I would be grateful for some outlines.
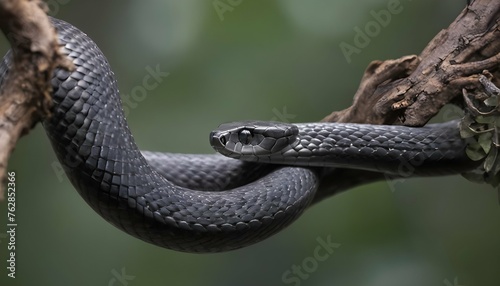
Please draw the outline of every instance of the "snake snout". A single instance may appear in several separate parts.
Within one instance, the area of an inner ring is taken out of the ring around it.
[[[228,156],[231,154],[230,153],[226,146],[229,141],[228,134],[225,134],[219,131],[213,131],[210,133],[209,140],[212,147],[215,151],[224,155]]]

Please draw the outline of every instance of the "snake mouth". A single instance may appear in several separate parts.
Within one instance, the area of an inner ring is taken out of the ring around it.
[[[230,152],[226,147],[226,145],[228,141],[227,135],[223,134],[220,132],[216,131],[212,131],[210,134],[209,139],[211,145],[214,150],[219,153],[227,156],[234,157],[234,153]]]

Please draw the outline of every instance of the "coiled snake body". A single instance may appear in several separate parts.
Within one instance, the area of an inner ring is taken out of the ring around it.
[[[55,152],[71,182],[89,205],[106,220],[129,234],[151,243],[175,250],[191,252],[213,252],[230,250],[253,244],[284,228],[301,214],[314,197],[319,179],[316,169],[305,167],[277,167],[243,162],[218,155],[196,155],[142,152],[136,146],[124,116],[115,78],[104,56],[92,40],[75,27],[61,20],[51,19],[57,29],[61,45],[77,67],[73,72],[57,69],[52,80],[53,92],[53,115],[42,123]],[[422,173],[446,170],[450,173],[457,173],[468,167],[469,162],[464,153],[465,143],[460,138],[455,124],[438,125],[431,128],[414,128],[389,126],[312,124],[300,127],[300,139],[292,146],[301,150],[281,163],[308,162],[326,150],[335,152],[338,163],[330,166],[362,168],[384,172],[397,172],[397,159],[409,160],[404,154],[420,156]],[[8,54],[0,66],[0,85],[8,70],[12,58]],[[292,159],[314,145],[321,146],[309,159]],[[265,155],[257,161],[271,161],[278,157]],[[211,135],[220,135],[228,130],[220,130]],[[321,143],[318,136],[327,138],[326,143]],[[252,133],[252,138],[259,137]]]

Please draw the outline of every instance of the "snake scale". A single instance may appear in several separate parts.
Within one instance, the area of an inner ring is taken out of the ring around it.
[[[409,160],[405,155],[418,156],[423,162],[418,168],[422,174],[438,172],[458,173],[471,166],[464,153],[465,143],[459,136],[455,123],[437,125],[432,128],[413,128],[397,126],[375,126],[356,124],[300,124],[293,127],[300,139],[293,138],[285,140],[293,147],[287,147],[277,155],[261,154],[262,149],[275,149],[284,142],[281,138],[270,144],[268,139],[258,142],[260,126],[248,125],[234,135],[226,135],[227,125],[212,134],[212,143],[219,150],[230,142],[235,145],[248,143],[253,146],[249,155],[260,154],[260,159],[248,159],[252,161],[302,164],[307,166],[278,166],[234,160],[217,154],[199,155],[164,153],[140,151],[134,141],[123,113],[116,80],[104,55],[90,38],[71,24],[52,18],[52,22],[58,32],[60,45],[76,67],[75,71],[56,70],[52,79],[53,95],[52,116],[44,121],[43,125],[55,152],[72,184],[84,200],[103,218],[126,233],[153,244],[175,250],[189,252],[218,252],[240,248],[260,241],[281,230],[300,216],[314,198],[320,178],[318,168],[306,167],[317,157],[320,162],[315,165],[367,169],[382,172],[397,172],[397,160]],[[12,62],[9,52],[0,66],[0,86]],[[273,136],[280,134],[267,126],[265,131]],[[223,136],[225,144],[218,144]],[[336,155],[328,157],[326,151]],[[316,146],[316,151],[306,150]],[[338,163],[326,163],[332,159]],[[232,142],[241,139],[246,142]],[[229,129],[237,128],[232,124]]]

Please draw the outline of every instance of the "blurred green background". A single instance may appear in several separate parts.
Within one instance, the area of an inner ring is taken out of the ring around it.
[[[90,209],[56,167],[56,159],[40,124],[30,134],[21,139],[10,161],[9,170],[17,172],[17,279],[6,278],[6,202],[0,203],[0,285],[358,285],[369,286],[416,285],[498,285],[500,280],[500,210],[496,191],[490,187],[471,183],[459,176],[407,180],[396,182],[381,182],[360,187],[330,198],[311,208],[290,227],[265,241],[247,248],[223,254],[196,255],[174,252],[142,242],[111,226]],[[347,60],[338,46],[343,42],[353,44],[356,26],[362,29],[374,19],[373,12],[387,9],[396,0],[321,0],[243,1],[235,0],[199,1],[190,0],[110,1],[50,0],[51,14],[74,24],[91,36],[106,54],[116,74],[122,94],[127,94],[140,85],[148,67],[158,67],[170,75],[142,100],[131,103],[127,120],[141,149],[187,153],[212,153],[207,139],[209,132],[223,122],[246,119],[285,120],[296,122],[316,121],[333,111],[348,107],[364,70],[369,61],[419,53],[436,33],[447,27],[465,6],[465,1],[400,1],[400,13],[392,15],[387,25],[376,32],[367,45]],[[328,239],[341,245],[323,261],[313,259],[318,240]],[[457,114],[449,108],[437,120],[447,120]],[[0,38],[0,54],[9,49],[5,39]],[[302,268],[302,274],[292,273],[298,265]],[[127,276],[125,280],[117,278],[123,271]]]

